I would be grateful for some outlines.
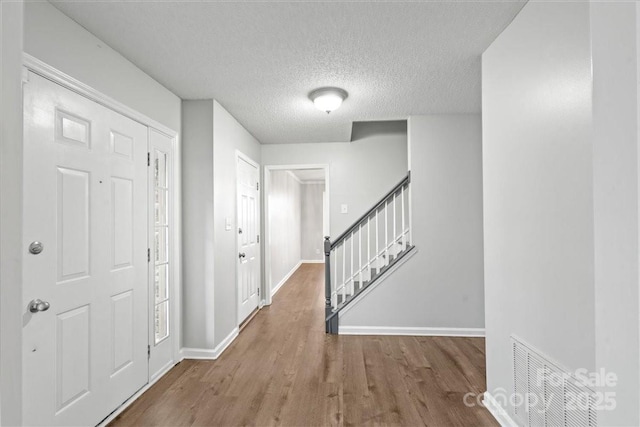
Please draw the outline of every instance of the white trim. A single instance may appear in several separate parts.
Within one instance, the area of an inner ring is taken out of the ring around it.
[[[217,346],[213,349],[213,353],[214,359],[216,359],[221,356],[224,352],[238,336],[240,333],[240,329],[236,326]]]
[[[451,328],[429,327],[399,327],[377,326],[347,326],[339,325],[339,335],[362,335],[417,336],[436,336],[459,337],[485,337],[485,328]]]
[[[180,350],[180,360],[188,360],[193,359],[200,360],[198,359],[209,360],[215,360],[216,358],[214,349],[208,348],[202,348],[182,347]]]
[[[298,184],[303,184],[302,180],[295,175],[291,170],[287,170],[286,173],[292,177]]]
[[[260,168],[260,164],[247,155],[243,153],[243,152],[239,150],[235,150],[236,154],[236,157],[238,157],[255,167],[259,170]],[[258,178],[259,182],[261,181],[261,177],[259,175]]]
[[[233,342],[239,335],[239,328],[235,327],[228,336],[223,339],[213,350],[214,354],[214,359],[217,359]]]
[[[390,268],[384,272],[380,278],[375,281],[372,285],[368,286],[365,290],[361,292],[355,300],[340,310],[339,314],[340,318],[360,303],[364,298],[368,294],[383,283],[387,278],[403,265],[407,262],[418,252],[418,248],[414,247],[413,249],[399,260]],[[344,327],[340,325],[339,328],[340,330]]]
[[[173,335],[174,333],[173,358],[175,361],[179,361],[180,343],[182,339],[182,265],[182,177],[181,165],[182,163],[181,154],[182,152],[180,135],[175,135],[173,142],[173,191],[173,213],[172,226],[174,227],[173,234],[173,280],[174,282],[172,300],[173,298]]]
[[[189,359],[216,360],[233,342],[239,335],[239,328],[235,327],[228,336],[224,338],[220,344],[213,349],[191,348],[182,348],[180,351],[180,360]]]
[[[66,88],[90,99],[95,102],[115,111],[146,126],[152,127],[172,138],[177,136],[177,132],[139,112],[100,92],[82,82],[38,59],[27,53],[23,53],[23,62],[24,66],[33,72]]]
[[[293,164],[291,165],[264,165],[263,169],[264,177],[263,181],[264,183],[262,195],[262,203],[263,213],[262,217],[264,226],[263,232],[262,247],[264,255],[264,282],[264,288],[265,304],[269,306],[272,302],[272,296],[276,293],[271,290],[276,289],[280,286],[273,287],[271,276],[271,254],[269,250],[270,234],[268,213],[269,205],[268,196],[271,185],[271,172],[274,171],[306,169],[323,169],[325,177],[324,184],[328,204],[330,204],[330,164]],[[330,207],[329,205],[327,215],[330,216]]]
[[[286,283],[302,264],[302,261],[299,261],[285,276],[271,291],[271,296],[273,297],[280,288]]]
[[[323,264],[326,262],[323,260],[302,260],[301,263],[304,264]]]
[[[310,169],[324,169],[325,171],[329,168],[329,164],[288,164],[286,165],[265,165],[265,167],[272,171],[275,170],[289,170]],[[325,173],[325,180],[329,176]]]
[[[488,391],[483,394],[483,403],[485,407],[502,427],[519,427],[517,423],[513,420],[507,412],[491,394]]]
[[[144,387],[139,390],[116,409],[106,418],[96,426],[99,427],[105,427],[119,415],[123,412],[132,404],[142,395],[147,391],[178,363],[172,363],[167,366],[164,371],[160,371],[158,375],[151,381],[147,383]]]
[[[155,374],[151,376],[149,382],[153,384],[154,383],[164,375],[179,362],[172,360],[166,364]],[[178,360],[180,359],[175,359]]]
[[[180,162],[175,160],[176,152],[176,137],[172,138],[152,127],[147,126],[147,146],[148,156],[151,156],[154,149],[161,149],[169,151],[170,159],[170,164],[167,171],[170,182],[168,196],[169,254],[169,303],[170,309],[169,316],[170,320],[169,335],[159,342],[155,343],[154,324],[154,273],[156,267],[154,261],[148,262],[148,290],[149,294],[148,305],[149,311],[148,315],[149,325],[148,329],[150,350],[149,367],[151,369],[151,362],[154,358],[156,349],[163,341],[170,340],[170,348],[171,364],[178,360],[179,344],[180,337],[177,332],[181,330],[180,304],[179,297],[181,293],[176,289],[181,277],[173,266],[177,259],[181,259],[180,252],[179,232],[175,228],[180,223],[175,219],[179,217],[181,210],[180,206],[176,206],[178,188],[174,188],[177,182],[176,175]],[[148,248],[153,248],[155,244],[155,226],[154,222],[153,195],[155,191],[153,180],[153,168],[149,164],[147,168],[148,202],[148,233],[147,240]],[[151,142],[154,134],[169,140],[168,144]],[[149,371],[149,379],[152,380],[158,373],[164,371],[164,366],[155,373]]]
[[[193,348],[183,347],[180,351],[180,360],[186,360],[184,359],[190,360],[194,359],[197,360],[201,359],[206,360],[214,360],[216,359],[214,350],[212,349]]]
[[[325,184],[325,181],[323,179],[322,181],[318,180],[313,180],[315,181],[302,181],[301,183],[304,185],[321,185]]]

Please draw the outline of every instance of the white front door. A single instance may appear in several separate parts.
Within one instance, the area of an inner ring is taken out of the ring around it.
[[[148,382],[147,338],[147,274],[147,127],[30,72],[24,87],[24,198],[23,345],[23,422],[27,425],[95,425]],[[42,251],[37,255],[38,247],[40,241]]]
[[[238,252],[238,269],[239,323],[244,320],[258,307],[259,301],[260,271],[260,246],[259,242],[260,224],[259,170],[258,166],[243,156],[237,155],[237,175],[238,187],[237,210],[238,238],[237,242]]]

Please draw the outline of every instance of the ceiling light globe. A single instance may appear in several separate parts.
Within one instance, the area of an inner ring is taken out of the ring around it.
[[[339,108],[348,95],[346,91],[338,88],[321,88],[313,91],[309,96],[317,108],[322,111],[329,113]]]

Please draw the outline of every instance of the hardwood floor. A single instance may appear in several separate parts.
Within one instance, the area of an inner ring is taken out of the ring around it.
[[[186,425],[219,426],[258,425],[309,426],[315,425],[498,426],[485,407],[466,407],[462,399],[467,392],[479,394],[485,391],[485,372],[484,339],[474,338],[373,336],[338,336],[324,334],[324,281],[322,264],[303,264],[275,296],[273,304],[260,310],[231,346],[215,361],[184,360],[114,420],[110,426],[137,426],[146,425],[179,426]]]

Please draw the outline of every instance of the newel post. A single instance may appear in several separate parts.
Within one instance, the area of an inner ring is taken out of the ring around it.
[[[326,235],[324,243],[325,265],[325,319],[328,319],[332,311],[331,302],[331,269],[330,265],[331,245],[330,237]],[[326,333],[330,332],[328,322],[326,322]]]

